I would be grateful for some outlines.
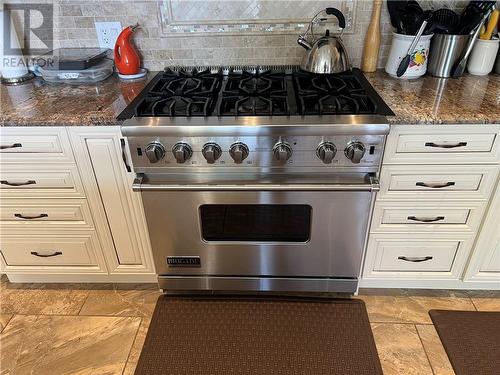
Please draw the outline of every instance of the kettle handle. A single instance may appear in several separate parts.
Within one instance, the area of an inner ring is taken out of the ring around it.
[[[330,7],[325,9],[327,15],[334,15],[338,19],[339,25],[339,26],[341,29],[345,29],[346,25],[345,17],[341,11],[335,8]]]

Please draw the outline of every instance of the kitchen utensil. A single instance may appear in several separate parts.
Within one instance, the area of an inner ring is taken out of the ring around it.
[[[422,35],[419,41],[414,49],[410,63],[405,73],[401,78],[410,79],[419,77],[425,74],[427,67],[427,63],[432,35]],[[385,71],[390,75],[397,78],[396,72],[401,60],[407,53],[410,45],[414,41],[414,36],[393,33],[392,43],[386,65],[385,66]]]
[[[401,15],[401,19],[403,24],[405,34],[410,35],[415,35],[418,31],[424,18],[424,12],[421,7],[417,4],[409,2],[403,11]]]
[[[138,29],[139,25],[137,24],[135,25],[126,27],[119,35],[116,42],[114,50],[114,57],[116,66],[120,74],[125,75],[134,75],[140,72],[140,58],[131,40],[133,33]]]
[[[380,19],[382,3],[382,0],[374,0],[373,3],[372,15],[370,23],[367,30],[364,43],[363,56],[362,60],[361,69],[364,72],[372,72],[376,71],[377,65],[380,46],[381,33],[380,30]]]
[[[304,34],[300,35],[297,41],[299,45],[305,48],[307,52],[302,61],[301,68],[306,71],[313,73],[324,74],[340,73],[351,69],[351,65],[344,45],[341,39],[342,33],[345,28],[345,18],[342,12],[335,8],[327,8],[315,14]],[[323,37],[317,38],[314,36],[313,27],[320,21],[325,21],[324,14],[328,15],[332,15],[337,18],[341,32],[339,36],[332,36],[328,29]],[[312,42],[307,41],[307,35],[310,31]]]
[[[429,54],[429,59],[427,71],[433,76],[438,77],[450,77],[452,69],[458,62],[466,46],[469,36],[467,35],[449,35],[436,33],[432,39]]]
[[[432,13],[432,17],[430,21],[431,27],[433,32],[448,34],[452,34],[459,27],[460,23],[460,19],[459,15],[455,12],[449,9],[444,8],[436,10]]]
[[[494,7],[495,3],[494,1],[471,1],[464,10],[461,15],[461,24],[457,33],[458,34],[467,34],[471,33],[476,30],[476,26],[480,23],[485,13]]]
[[[392,26],[396,29],[397,33],[400,34],[404,33],[403,25],[401,19],[402,9],[406,6],[407,2],[408,1],[399,1],[387,0],[387,5],[389,13]]]
[[[401,61],[399,65],[396,73],[397,77],[401,77],[406,71],[410,62],[412,55],[413,52],[415,47],[419,41],[427,25],[428,21],[427,19],[423,21],[421,26],[414,38],[408,49],[408,51],[406,55]]]
[[[87,69],[98,64],[109,55],[110,55],[111,49],[91,48],[60,48],[51,51],[48,53],[41,56],[36,60],[38,65],[44,67],[45,69],[62,70],[82,70]]]
[[[475,44],[467,63],[467,69],[470,74],[477,75],[486,75],[490,73],[493,69],[498,50],[499,50],[499,44],[500,40],[496,37],[495,39],[487,40],[478,39]]]
[[[496,10],[493,10],[488,21],[484,34],[480,35],[480,39],[485,40],[490,40],[492,37],[493,32],[499,20],[499,16],[500,14],[499,10],[495,9]]]
[[[490,14],[490,11],[487,11],[484,15],[480,22],[476,27],[475,31],[472,36],[471,36],[463,54],[458,64],[453,68],[452,73],[452,78],[456,78],[462,75],[465,70],[468,58],[477,39],[481,28]]]

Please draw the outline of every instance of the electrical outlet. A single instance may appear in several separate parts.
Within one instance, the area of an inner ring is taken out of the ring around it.
[[[121,22],[95,22],[95,26],[97,34],[100,49],[101,48],[105,48],[114,49],[115,44],[118,36],[122,30]]]

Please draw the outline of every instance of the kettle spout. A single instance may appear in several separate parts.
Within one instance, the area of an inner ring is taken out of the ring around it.
[[[297,41],[298,44],[303,47],[307,50],[308,50],[312,49],[312,45],[301,35],[300,35]]]

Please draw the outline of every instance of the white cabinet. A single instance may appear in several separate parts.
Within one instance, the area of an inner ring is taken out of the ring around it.
[[[120,127],[15,127],[0,129],[0,231],[0,270],[7,274],[10,280],[21,282],[152,282],[156,280],[146,225],[140,195],[131,190],[133,177],[130,166],[123,164],[128,159],[125,139],[121,138]]]
[[[473,252],[465,277],[465,283],[472,285],[479,283],[485,284],[490,283],[492,288],[500,289],[500,180],[495,193],[490,205],[485,219],[474,247]]]
[[[0,163],[33,163],[37,164],[48,163],[74,163],[73,155],[67,133],[66,128],[62,127],[2,127],[0,135]]]
[[[154,276],[154,269],[148,233],[143,210],[140,194],[132,191],[131,187],[134,176],[128,162],[130,158],[125,139],[121,138],[120,127],[72,127],[68,130],[77,162],[90,206],[96,223],[96,228],[102,243],[110,274],[117,275],[124,274],[147,275]]]
[[[496,287],[491,280],[499,280],[500,260],[499,250],[500,236],[500,220],[490,219],[496,223],[484,224],[487,232],[478,251],[478,244],[472,253],[473,245],[495,188],[500,171],[500,125],[397,125],[392,127],[387,140],[380,176],[381,190],[377,195],[367,245],[360,287],[454,288],[500,288],[500,281]],[[496,207],[495,212],[500,213],[500,209]]]

